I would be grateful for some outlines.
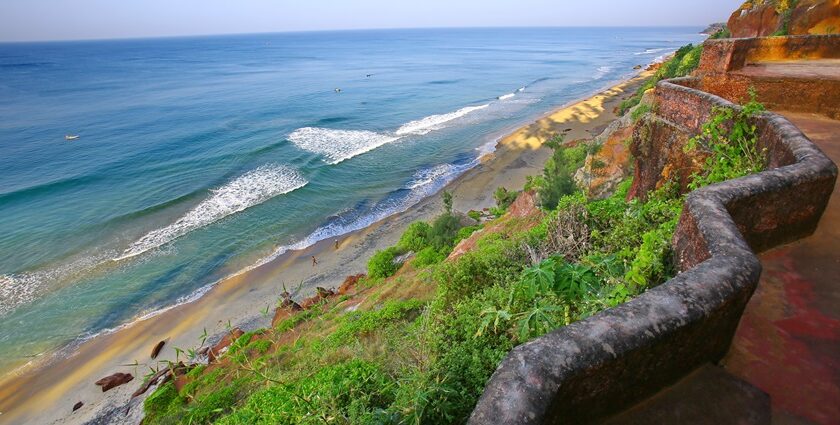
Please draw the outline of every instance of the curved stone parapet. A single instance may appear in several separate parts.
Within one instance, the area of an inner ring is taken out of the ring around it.
[[[643,400],[707,362],[718,362],[726,353],[742,313],[760,278],[761,266],[755,253],[813,233],[831,194],[837,175],[837,166],[790,122],[775,113],[764,113],[756,117],[760,148],[766,149],[769,165],[766,171],[702,188],[688,194],[673,240],[679,275],[616,308],[609,309],[514,348],[491,377],[469,421],[470,425],[499,424],[589,423],[608,416]],[[740,108],[724,99],[697,89],[703,84],[698,79],[686,78],[660,82],[655,89],[655,120],[691,135],[696,135],[715,107]]]

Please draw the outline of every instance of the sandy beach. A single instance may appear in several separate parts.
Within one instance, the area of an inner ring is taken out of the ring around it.
[[[101,335],[83,343],[70,357],[22,369],[0,379],[0,424],[83,423],[105,417],[120,418],[120,422],[135,423],[143,415],[139,398],[130,404],[129,399],[149,370],[158,361],[175,360],[174,347],[186,348],[197,347],[203,333],[218,337],[230,325],[250,329],[268,325],[279,295],[286,287],[298,300],[310,294],[316,286],[337,287],[347,275],[364,272],[367,260],[374,251],[393,245],[410,222],[427,220],[439,214],[442,207],[438,196],[432,196],[406,211],[339,239],[337,249],[334,240],[326,240],[300,251],[290,252],[264,265],[222,281],[197,300],[177,307],[109,334]],[[454,209],[464,211],[494,206],[493,193],[498,186],[520,190],[528,176],[539,173],[551,151],[542,144],[556,134],[564,134],[567,141],[589,138],[598,134],[616,117],[613,110],[625,98],[631,95],[650,73],[644,73],[583,100],[557,109],[499,139],[495,152],[446,187],[455,196]],[[135,381],[104,393],[94,384],[96,380],[116,372],[132,373]],[[150,352],[157,341],[169,339],[157,361],[150,360]],[[73,413],[72,406],[80,401],[85,404]],[[318,258],[317,266],[312,265],[311,256]],[[104,420],[95,423],[111,423]]]

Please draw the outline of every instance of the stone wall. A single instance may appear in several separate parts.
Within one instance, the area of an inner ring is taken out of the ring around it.
[[[840,60],[840,35],[823,35],[819,36],[774,37],[748,39],[706,40],[697,75],[702,78],[695,88],[715,94],[736,103],[748,99],[750,87],[756,90],[759,100],[771,109],[784,110],[795,112],[817,112],[835,118],[840,118],[840,72],[833,73],[824,71],[837,66],[834,62],[827,62],[826,59]]]
[[[809,35],[805,36],[747,38],[716,39],[704,41],[704,48],[698,70],[698,74],[720,73],[740,70],[749,64],[764,62],[789,61],[793,59],[804,60],[835,59],[840,58],[840,35]]]
[[[757,118],[762,146],[768,149],[770,170],[703,188],[689,194],[673,240],[680,274],[631,301],[555,331],[513,349],[492,376],[468,423],[492,424],[592,423],[650,396],[705,363],[719,361],[726,352],[744,308],[758,282],[761,266],[754,253],[811,234],[820,218],[836,181],[837,167],[793,125],[780,116],[768,112]],[[677,145],[696,133],[714,106],[738,108],[724,99],[695,89],[702,83],[694,78],[659,82],[656,89],[656,126],[651,126],[653,140],[666,140]],[[656,167],[668,162],[669,152],[678,152],[675,145],[650,165],[642,161],[637,167]],[[685,131],[682,137],[658,137],[659,132]],[[649,182],[636,188],[640,194],[652,188]],[[651,152],[660,152],[657,146],[650,146]]]

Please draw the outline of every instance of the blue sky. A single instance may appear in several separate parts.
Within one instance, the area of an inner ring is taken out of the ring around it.
[[[317,30],[389,28],[499,26],[630,26],[703,25],[718,21],[725,21],[742,0],[400,0],[0,0],[0,41],[50,40],[145,37]]]

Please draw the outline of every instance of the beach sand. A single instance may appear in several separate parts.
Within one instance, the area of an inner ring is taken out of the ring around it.
[[[334,240],[326,240],[300,251],[290,252],[253,270],[222,281],[198,300],[177,307],[109,334],[101,335],[84,343],[69,357],[44,365],[34,365],[0,379],[0,424],[82,423],[98,418],[97,423],[136,423],[142,415],[141,397],[127,405],[130,396],[156,362],[150,359],[150,351],[159,340],[169,339],[157,361],[175,360],[174,346],[185,349],[198,346],[204,330],[210,335],[222,335],[230,324],[247,329],[268,326],[276,302],[285,287],[298,299],[310,294],[316,286],[336,287],[349,275],[365,271],[367,259],[377,250],[393,245],[410,222],[428,220],[440,214],[442,207],[439,196],[432,196],[407,211],[340,238],[338,250]],[[625,98],[631,95],[651,72],[646,72],[589,98],[554,111],[500,139],[494,152],[485,157],[481,164],[458,178],[446,188],[454,194],[454,208],[460,212],[494,206],[493,193],[496,188],[521,189],[529,175],[538,174],[551,151],[542,144],[556,134],[564,134],[567,141],[594,137],[616,118],[613,109]],[[136,378],[132,382],[103,393],[93,382],[116,372],[132,373]],[[72,413],[73,404],[81,400],[85,405]],[[311,256],[318,258],[318,266],[312,266]]]

